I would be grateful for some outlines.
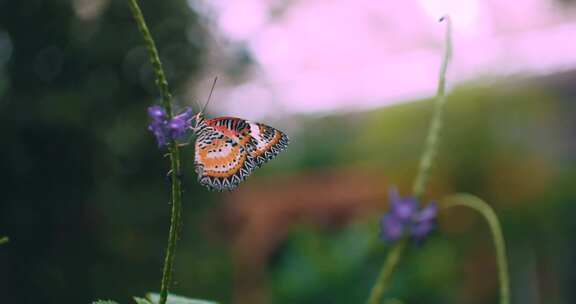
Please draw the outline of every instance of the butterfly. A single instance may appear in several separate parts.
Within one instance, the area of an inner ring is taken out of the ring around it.
[[[196,136],[194,164],[199,183],[211,190],[221,191],[228,190],[233,190],[256,169],[275,157],[289,145],[289,139],[287,135],[277,129],[261,123],[249,121],[241,118],[229,117],[221,117],[206,119],[203,113],[204,109],[193,117],[193,123],[191,127]]]

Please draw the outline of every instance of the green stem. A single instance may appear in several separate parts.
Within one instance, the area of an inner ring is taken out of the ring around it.
[[[424,149],[420,160],[419,167],[413,186],[412,192],[415,197],[420,198],[423,194],[428,180],[428,176],[436,155],[442,127],[443,115],[443,109],[446,102],[445,92],[446,82],[446,74],[452,54],[451,29],[451,22],[449,17],[445,16],[439,21],[446,21],[445,42],[444,53],[440,70],[436,96],[431,121],[429,126]],[[391,276],[401,257],[406,248],[406,239],[393,246],[384,264],[380,275],[371,292],[368,302],[370,304],[380,304],[384,290],[387,286]]]
[[[162,65],[158,53],[155,43],[149,30],[141,10],[138,4],[137,0],[128,0],[132,14],[142,35],[148,51],[150,61],[153,66],[153,68],[155,75],[155,82],[161,94],[162,104],[171,118],[173,113],[171,104],[172,98]]]
[[[169,151],[171,170],[170,169],[172,186],[171,191],[172,204],[170,228],[161,284],[160,300],[158,304],[165,304],[168,296],[168,290],[171,284],[173,264],[174,260],[176,244],[178,240],[178,235],[181,211],[182,192],[181,191],[181,182],[179,178],[180,166],[181,168],[179,150],[177,144],[172,140],[169,145]],[[163,106],[168,114],[169,118],[173,118],[172,105],[172,98],[155,43],[151,35],[139,6],[136,0],[129,0],[129,4],[134,18],[144,39],[154,71],[156,80],[155,81],[160,92]]]
[[[9,242],[9,238],[5,236],[4,237],[0,237],[0,245],[2,245]]]
[[[452,55],[451,28],[451,23],[450,18],[447,16],[439,20],[446,20],[445,45],[444,54],[442,64],[440,69],[436,97],[433,112],[432,119],[429,126],[426,141],[425,148],[420,160],[417,176],[413,185],[413,194],[420,199],[424,192],[428,179],[429,174],[437,151],[443,120],[443,111],[446,100],[445,94],[446,80],[446,74]]]
[[[508,265],[506,255],[506,250],[505,243],[501,227],[496,214],[492,208],[483,200],[473,195],[467,194],[455,194],[443,199],[442,208],[445,209],[458,206],[468,207],[477,211],[487,220],[493,238],[495,247],[499,278],[500,290],[500,304],[510,304],[510,299],[509,282]]]
[[[372,289],[370,296],[367,303],[370,304],[380,304],[383,293],[390,280],[391,276],[403,253],[406,247],[407,240],[402,240],[390,250],[381,272],[375,284]]]

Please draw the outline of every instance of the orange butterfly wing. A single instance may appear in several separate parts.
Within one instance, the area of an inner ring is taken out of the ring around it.
[[[196,141],[195,164],[199,182],[212,190],[233,190],[252,173],[252,171],[274,157],[288,145],[288,138],[284,133],[263,124],[250,122],[242,119],[229,117],[220,117],[206,120],[206,127],[198,133],[198,137]]]
[[[258,167],[261,166],[268,161],[274,158],[282,151],[286,148],[289,143],[288,137],[282,132],[269,126],[259,123],[249,122],[250,126],[250,135],[252,138],[250,142],[254,148],[253,150],[249,151],[250,155],[254,158]]]
[[[246,151],[246,149],[235,140],[212,128],[205,136],[201,136],[196,140],[195,149],[195,169],[198,176],[198,182],[212,190],[233,190],[251,173],[255,166],[253,160]]]

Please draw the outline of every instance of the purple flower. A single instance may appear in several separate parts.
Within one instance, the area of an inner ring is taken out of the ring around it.
[[[188,107],[182,112],[172,118],[173,119],[168,120],[168,116],[165,110],[160,106],[152,106],[148,108],[148,114],[151,118],[151,122],[147,128],[155,135],[159,147],[164,147],[172,140],[181,141],[185,140],[188,131],[191,127],[192,114],[192,109]]]
[[[156,105],[157,106],[152,106],[148,108],[148,113],[154,122],[158,122],[165,121],[167,118],[167,114],[163,107]]]
[[[170,121],[168,125],[170,135],[174,140],[181,141],[185,139],[187,132],[191,127],[191,123],[193,112],[191,108],[187,107],[183,112],[173,117]]]
[[[148,114],[152,120],[148,127],[149,130],[153,133],[156,138],[159,147],[162,147],[166,145],[168,140],[166,132],[166,127],[167,115],[165,111],[162,107],[158,106],[152,106],[148,108]]]
[[[404,237],[410,237],[417,242],[422,242],[432,232],[435,227],[435,222],[437,214],[437,205],[433,202],[421,209],[418,208],[419,202],[413,197],[401,198],[396,189],[391,189],[390,194],[390,211],[383,215],[380,221],[380,238],[387,242],[392,243]]]
[[[407,197],[409,198],[401,198],[396,188],[392,188],[389,192],[391,211],[394,215],[394,216],[403,221],[406,221],[410,219],[416,211],[418,203],[415,198]]]
[[[392,214],[388,213],[383,216],[380,220],[380,238],[387,242],[391,243],[396,241],[401,238],[404,234],[404,225],[401,220],[400,220]]]

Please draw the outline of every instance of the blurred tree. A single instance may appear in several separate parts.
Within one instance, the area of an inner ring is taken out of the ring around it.
[[[0,251],[0,283],[3,303],[87,303],[97,298],[108,297],[127,302],[130,296],[158,288],[167,225],[166,186],[161,175],[165,173],[165,164],[146,129],[146,106],[154,102],[158,95],[154,86],[152,72],[142,41],[125,1],[97,0],[42,0],[16,1],[0,0],[0,133],[3,148],[0,152],[0,189],[0,230],[13,240]],[[171,1],[143,1],[143,10],[156,37],[169,80],[175,91],[200,69],[205,31],[185,0]]]

